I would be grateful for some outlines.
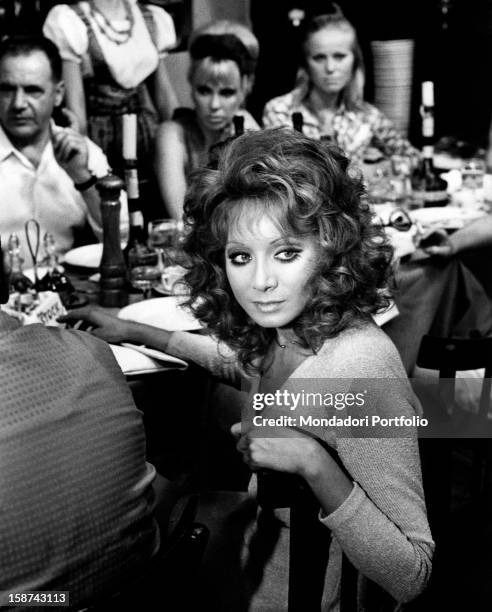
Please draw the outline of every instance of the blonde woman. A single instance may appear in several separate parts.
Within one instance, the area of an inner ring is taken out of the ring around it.
[[[340,146],[353,163],[362,161],[368,147],[375,147],[387,156],[396,153],[414,156],[416,152],[407,140],[398,133],[389,119],[375,107],[363,100],[363,91],[365,75],[363,57],[354,27],[345,17],[335,3],[331,13],[315,16],[303,26],[302,45],[302,64],[300,68],[298,85],[293,91],[273,99],[266,104],[263,115],[264,127],[292,126],[292,112],[302,112],[304,123],[303,131],[307,136],[317,139],[327,139]]]
[[[184,200],[191,173],[196,169],[207,165],[211,147],[225,140],[234,134],[233,120],[235,115],[243,116],[245,130],[255,130],[259,127],[249,113],[242,108],[248,90],[251,58],[245,45],[233,34],[204,34],[193,38],[190,47],[191,64],[189,74],[189,80],[194,109],[178,109],[172,121],[164,122],[159,128],[156,140],[155,172],[158,180],[161,194],[169,216],[178,219],[182,217]]]

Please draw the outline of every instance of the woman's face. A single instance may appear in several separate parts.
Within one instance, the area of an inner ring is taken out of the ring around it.
[[[239,68],[233,60],[223,60],[219,62],[214,62],[209,57],[199,61],[191,77],[192,97],[199,120],[204,127],[211,131],[220,131],[228,126],[239,109],[244,99],[244,80],[241,76]]]
[[[253,204],[251,212],[242,211],[237,220],[230,226],[225,252],[226,274],[233,293],[238,303],[259,326],[270,328],[282,328],[290,325],[304,310],[309,297],[308,284],[314,272],[319,254],[319,248],[315,237],[285,235],[279,227],[268,215],[258,216],[256,208]]]
[[[338,94],[347,86],[351,79],[354,67],[354,36],[352,32],[334,27],[329,26],[311,35],[305,44],[306,64],[311,82],[313,87],[323,94]]]

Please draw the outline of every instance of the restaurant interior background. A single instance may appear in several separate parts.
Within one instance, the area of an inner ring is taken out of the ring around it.
[[[492,70],[492,0],[339,0],[339,4],[356,27],[363,46],[368,70],[366,97],[374,101],[375,93],[371,41],[409,39],[415,41],[411,100],[408,133],[411,140],[418,146],[420,125],[419,115],[420,93],[419,82],[432,79],[436,85],[436,137],[447,135],[484,148],[487,144],[492,108],[491,74]],[[251,23],[260,41],[261,51],[255,88],[249,102],[250,109],[258,118],[265,101],[289,90],[293,87],[297,60],[294,42],[298,29],[293,25],[292,10],[321,9],[326,2],[315,0],[153,0],[154,4],[161,5],[173,15],[182,42],[168,58],[169,69],[181,104],[190,105],[186,80],[187,67],[186,40],[191,29],[216,18],[229,18]],[[13,28],[35,29],[47,12],[59,0],[0,0],[1,31],[12,32]]]
[[[447,135],[483,148],[487,145],[492,108],[492,0],[338,0],[339,4],[356,27],[363,45],[367,68],[366,98],[374,101],[375,89],[371,41],[409,39],[414,41],[413,68],[408,134],[414,144],[419,145],[420,120],[419,115],[420,93],[419,83],[423,80],[434,80],[436,87],[436,134],[438,138]],[[261,50],[255,89],[247,105],[258,118],[266,101],[291,89],[294,83],[297,59],[294,42],[298,31],[292,18],[292,10],[322,9],[326,1],[320,0],[153,0],[154,4],[161,5],[173,15],[182,42],[168,58],[169,70],[182,105],[190,105],[186,79],[188,60],[186,52],[186,40],[191,29],[216,18],[230,18],[251,24],[260,42]],[[0,0],[0,27],[2,32],[12,32],[15,28],[36,29],[49,9],[61,0]]]

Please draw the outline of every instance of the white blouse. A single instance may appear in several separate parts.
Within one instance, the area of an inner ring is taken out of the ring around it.
[[[122,44],[117,44],[103,34],[92,16],[88,2],[82,1],[78,3],[92,25],[96,38],[112,76],[117,83],[126,89],[136,87],[156,70],[160,58],[165,56],[168,49],[176,45],[176,34],[172,18],[163,8],[148,4],[155,24],[157,50],[150,36],[142,13],[137,5],[137,0],[129,0],[134,19],[134,25],[131,37]],[[83,62],[83,58],[88,52],[88,36],[86,26],[77,14],[66,4],[54,5],[48,14],[43,27],[43,34],[57,45],[63,60],[80,64],[83,71],[89,62]],[[112,25],[119,30],[123,30],[128,21],[113,21]]]

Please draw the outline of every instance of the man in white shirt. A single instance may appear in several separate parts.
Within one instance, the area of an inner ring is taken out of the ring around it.
[[[5,249],[10,233],[17,233],[21,242],[21,256],[25,259],[29,257],[24,232],[24,223],[34,217],[41,225],[41,237],[47,231],[53,235],[59,252],[63,253],[72,248],[75,228],[84,226],[87,220],[98,238],[102,237],[100,202],[95,185],[97,178],[106,175],[109,170],[106,158],[100,148],[73,129],[56,126],[52,119],[53,110],[62,103],[64,87],[61,77],[61,59],[55,44],[42,37],[11,37],[0,43],[0,232]],[[122,216],[123,224],[127,215],[125,210]]]

